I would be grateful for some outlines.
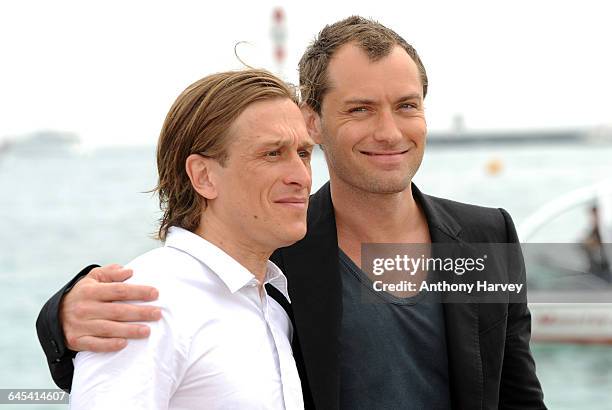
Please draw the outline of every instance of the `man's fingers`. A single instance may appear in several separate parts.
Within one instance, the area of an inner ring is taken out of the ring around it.
[[[145,338],[150,335],[150,328],[147,326],[142,324],[117,322],[105,320],[91,320],[84,323],[81,330],[83,334],[99,338],[133,339]]]
[[[137,285],[121,283],[102,283],[92,287],[91,291],[96,293],[87,299],[92,300],[94,299],[104,301],[152,301],[158,299],[158,292],[156,288],[149,286]]]
[[[114,264],[113,265],[109,265],[92,269],[89,273],[88,276],[100,282],[110,283],[111,282],[122,282],[132,276],[133,272],[131,269],[126,269],[120,265]]]
[[[90,336],[83,336],[74,341],[74,345],[68,347],[71,349],[77,351],[107,352],[111,352],[118,351],[127,346],[127,340],[122,338],[102,338]]]
[[[81,351],[86,350],[98,352],[108,352],[120,350],[127,345],[127,339],[148,337],[150,333],[149,327],[145,325],[125,322],[159,320],[161,316],[161,309],[154,306],[131,305],[122,303],[111,303],[117,301],[152,301],[158,299],[158,292],[154,287],[122,283],[121,282],[132,275],[131,270],[125,269],[118,265],[110,265],[103,268],[97,268],[91,271],[86,277],[79,281],[71,291],[66,294],[60,305],[60,319],[62,323],[67,346],[70,350]]]
[[[80,305],[80,312],[75,312],[75,316],[81,319],[98,320],[104,320],[124,322],[153,321],[161,319],[161,311],[159,307],[153,306],[146,306],[121,303],[91,303]]]

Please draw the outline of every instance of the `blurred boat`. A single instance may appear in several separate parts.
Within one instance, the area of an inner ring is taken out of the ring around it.
[[[504,131],[500,130],[483,130],[479,131],[473,130],[466,130],[463,125],[455,125],[454,129],[447,131],[429,131],[427,141],[427,145],[444,146],[471,145],[505,145],[546,144],[572,143],[581,144],[607,144],[612,143],[612,127],[604,126],[588,129],[560,129],[508,130]]]
[[[532,341],[537,342],[554,342],[612,344],[612,273],[609,262],[612,258],[612,179],[571,192],[546,204],[524,221],[518,229],[528,274],[528,293],[529,305],[532,315]],[[586,220],[586,235],[572,243],[555,243],[541,234],[558,219],[567,216],[578,226],[580,215],[591,215]],[[537,243],[532,243],[538,237]]]
[[[80,142],[78,136],[72,133],[55,131],[40,131],[33,133],[17,137],[7,138],[3,140],[2,151],[6,153],[11,153],[21,155],[33,156],[42,155],[64,154],[73,152]]]
[[[8,151],[9,145],[9,144],[8,140],[0,140],[0,154],[1,154]]]

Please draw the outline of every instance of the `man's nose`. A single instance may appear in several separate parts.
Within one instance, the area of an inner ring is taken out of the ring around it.
[[[397,119],[391,110],[380,110],[377,120],[376,128],[373,135],[375,140],[380,142],[384,142],[390,145],[392,145],[398,142],[402,139],[402,134],[397,122]]]
[[[298,153],[294,153],[291,157],[286,170],[284,181],[288,185],[292,184],[297,185],[301,188],[307,188],[308,192],[310,191],[312,180],[310,162],[303,159]]]

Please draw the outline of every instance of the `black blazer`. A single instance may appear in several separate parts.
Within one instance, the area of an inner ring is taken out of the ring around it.
[[[341,287],[336,227],[329,182],[310,198],[308,213],[308,230],[305,238],[292,246],[276,250],[271,259],[287,274],[294,329],[294,352],[302,380],[306,407],[321,409],[338,409],[340,396],[339,363],[339,337],[342,313]],[[530,313],[525,303],[499,304],[455,304],[445,303],[444,310],[448,350],[451,399],[454,409],[545,409],[541,387],[535,373],[535,365],[529,349],[530,329]],[[473,206],[422,194],[413,183],[413,195],[425,212],[432,242],[501,243],[518,243],[518,238],[510,216],[504,210]]]
[[[294,355],[302,383],[306,408],[338,409],[340,396],[339,363],[339,337],[342,306],[336,225],[328,182],[311,197],[308,212],[308,232],[305,238],[292,246],[276,250],[271,259],[287,274],[291,306],[274,287],[267,287],[269,293],[287,310],[295,329],[293,344]],[[448,350],[451,399],[454,409],[545,409],[541,388],[535,373],[535,365],[529,349],[530,329],[530,315],[526,304],[490,304],[444,304],[444,311]],[[509,215],[503,210],[478,207],[424,195],[412,184],[413,195],[424,210],[428,223],[432,242],[518,243],[515,229]],[[60,300],[79,278],[97,265],[92,265],[82,271],[43,306],[37,321],[37,332],[55,382],[61,388],[69,392],[73,373],[72,358],[76,354],[66,348],[62,331],[58,318]]]

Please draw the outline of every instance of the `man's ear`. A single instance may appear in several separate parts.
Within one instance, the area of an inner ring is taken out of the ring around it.
[[[197,154],[190,154],[186,160],[185,167],[193,188],[203,197],[210,200],[216,198],[218,194],[216,182],[216,170],[220,165],[217,160]]]
[[[300,107],[302,114],[306,124],[307,130],[310,136],[316,144],[322,144],[322,135],[321,122],[320,115],[314,111],[311,107],[304,103]]]

